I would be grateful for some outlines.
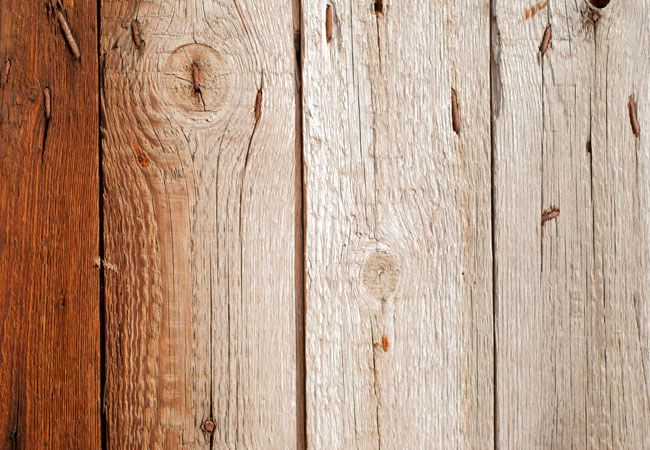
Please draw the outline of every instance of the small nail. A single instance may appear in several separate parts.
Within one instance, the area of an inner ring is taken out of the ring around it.
[[[327,42],[330,42],[332,38],[333,26],[333,12],[332,5],[327,5],[326,10],[326,38]]]
[[[389,350],[390,345],[388,337],[386,335],[382,335],[381,342],[381,346],[383,351],[386,352]]]
[[[262,108],[262,103],[263,93],[261,87],[257,92],[255,104],[254,113],[255,122],[257,123],[259,120],[261,116]]]
[[[57,11],[57,18],[65,39],[75,59],[80,59],[80,53],[79,48],[69,27],[65,17],[61,11]]]
[[[456,90],[453,87],[451,90],[451,98],[452,120],[452,125],[453,131],[458,135],[460,130],[461,125],[460,110],[458,103],[457,94]]]
[[[202,427],[201,427],[204,432],[211,434],[213,434],[216,428],[216,425],[212,419],[208,419],[203,422]]]
[[[51,116],[51,98],[50,89],[46,87],[44,90],[44,105],[45,117],[48,121],[49,120]]]
[[[11,67],[11,61],[10,59],[6,59],[2,78],[2,83],[3,85],[7,84],[9,78]]]
[[[560,212],[560,209],[556,207],[552,207],[543,211],[541,217],[541,223],[543,224],[548,221],[551,220],[555,219],[559,216]]]
[[[637,110],[637,104],[635,100],[633,95],[630,95],[628,103],[628,108],[631,126],[634,134],[638,139],[640,136],[640,126],[638,121]]]
[[[542,41],[539,48],[540,53],[542,57],[544,56],[548,49],[551,40],[552,34],[552,29],[550,23],[546,28],[544,32]]]
[[[142,41],[140,25],[138,21],[134,19],[131,23],[131,31],[132,39],[136,48],[139,50],[142,46]]]
[[[192,64],[192,79],[194,91],[196,93],[200,92],[200,76],[199,69],[198,65],[194,62]]]

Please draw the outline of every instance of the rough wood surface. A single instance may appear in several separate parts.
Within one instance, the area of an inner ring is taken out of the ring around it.
[[[296,103],[296,64],[293,37],[293,12],[283,2],[246,0],[173,2],[160,0],[145,2],[106,0],[102,1],[103,112],[106,246],[107,360],[106,407],[110,448],[295,448],[298,435],[296,420],[296,292],[302,288],[297,284],[296,232],[298,212],[295,121]]]
[[[493,70],[495,236],[497,327],[497,448],[595,448],[638,449],[650,447],[649,358],[650,316],[648,264],[650,260],[648,155],[643,129],[648,127],[649,70],[647,55],[650,43],[647,25],[648,7],[646,1],[614,2],[601,11],[589,8],[587,2],[543,2],[534,15],[518,0],[494,1]],[[628,110],[629,95],[636,96],[640,138],[636,139]],[[544,44],[549,24],[552,37]]]
[[[490,186],[489,7],[472,1],[338,2],[303,1],[303,102],[306,197],[306,305],[307,433],[309,449],[491,448],[493,442],[492,325],[492,287]]]
[[[1,0],[0,5],[0,449],[100,448],[100,383],[99,272],[92,264],[98,253],[98,131],[96,3],[87,1],[50,3]],[[61,16],[81,56],[78,60],[72,54],[57,15]]]

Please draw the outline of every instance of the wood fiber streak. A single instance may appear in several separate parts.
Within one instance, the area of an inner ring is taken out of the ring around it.
[[[105,190],[106,261],[116,269],[106,271],[107,363],[106,407],[110,448],[242,448],[287,449],[296,447],[296,291],[297,264],[296,233],[298,206],[296,199],[296,75],[292,10],[279,0],[155,1],[142,2],[103,0],[101,49],[103,62],[103,139]]]
[[[645,1],[613,2],[601,11],[592,11],[586,2],[548,2],[548,8],[525,21],[520,20],[525,5],[515,0],[497,0],[494,48],[498,63],[492,75],[500,82],[494,98],[495,241],[497,318],[497,448],[650,449],[649,355],[650,335],[649,268],[650,258],[650,202],[648,146],[643,131],[649,126],[650,69],[647,57],[650,41],[647,20],[650,8]],[[633,94],[638,104],[639,139],[630,124],[629,99]],[[543,58],[539,55],[538,42],[549,24],[552,28],[552,38]]]
[[[493,444],[492,274],[490,216],[490,66],[489,7],[472,1],[355,2],[318,0],[302,3],[303,45],[303,131],[305,170],[307,435],[309,449],[353,449],[491,448]],[[452,89],[457,93],[455,111],[458,135],[452,123]]]
[[[59,7],[80,50],[81,60],[75,59],[68,48],[56,18],[56,8],[46,8],[46,2],[25,2],[2,0],[0,4],[0,184],[0,449],[100,448],[100,371],[99,272],[92,264],[98,253],[98,130],[96,2],[61,0]]]

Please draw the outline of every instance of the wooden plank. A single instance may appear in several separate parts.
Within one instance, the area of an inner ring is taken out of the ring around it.
[[[359,3],[338,0],[303,2],[303,110],[306,195],[306,299],[307,431],[309,449],[381,448],[386,449],[422,448],[491,447],[493,443],[492,322],[490,181],[489,8],[474,1],[442,2],[426,1]],[[453,88],[459,109],[452,108]]]
[[[632,56],[647,53],[649,43],[643,20],[647,15],[643,2],[614,3],[601,11],[589,8],[586,2],[559,4],[553,2],[523,5],[516,0],[501,0],[495,4],[493,92],[494,125],[495,239],[497,318],[497,447],[502,448],[646,448],[650,443],[650,405],[648,401],[649,281],[645,269],[649,263],[647,159],[643,137],[635,139],[626,107],[630,93],[643,103],[648,94],[647,62]],[[549,24],[553,33],[545,54],[541,56],[540,45]]]
[[[24,2],[0,0],[0,447],[19,449],[66,448],[101,448],[100,407],[100,373],[99,272],[92,264],[98,253],[98,135],[96,3],[87,1]],[[80,59],[74,57],[62,31],[66,26],[79,51]]]
[[[296,422],[296,291],[296,233],[298,210],[295,120],[296,102],[296,68],[291,9],[279,0],[262,2],[253,0],[184,2],[104,0],[102,6],[103,107],[106,241],[107,363],[106,404],[109,446],[113,448],[295,448],[298,434]]]

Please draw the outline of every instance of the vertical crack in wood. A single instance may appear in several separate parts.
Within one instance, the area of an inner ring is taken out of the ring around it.
[[[43,101],[44,123],[44,127],[42,135],[41,150],[41,163],[44,163],[47,140],[50,125],[51,117],[51,95],[50,88],[46,87],[43,92]]]
[[[102,0],[97,0],[96,6],[97,16],[96,20],[97,38],[98,72],[97,76],[98,94],[98,142],[97,146],[98,152],[98,249],[99,258],[102,262],[106,260],[105,243],[105,218],[104,207],[105,177],[103,167],[103,147],[105,116],[104,102],[105,96],[106,55],[101,53],[101,14]],[[106,274],[104,264],[100,264],[99,271],[99,303],[100,383],[99,401],[100,407],[100,428],[101,450],[109,449],[109,432],[106,405],[107,367],[107,348],[106,287],[105,278]]]
[[[489,32],[490,66],[490,148],[491,220],[491,247],[492,269],[492,324],[493,390],[493,450],[498,450],[499,446],[498,395],[498,343],[497,339],[498,311],[497,271],[496,254],[496,186],[495,160],[496,138],[495,129],[501,103],[502,87],[500,72],[500,36],[496,13],[497,0],[490,0],[490,28]]]
[[[370,319],[371,341],[372,360],[373,382],[373,388],[375,396],[375,414],[377,433],[377,446],[378,450],[381,450],[381,445],[382,437],[380,425],[380,399],[378,385],[378,381],[379,373],[376,362],[376,353],[378,349],[375,345],[375,335],[373,322],[373,318]],[[356,431],[356,425],[355,428]]]
[[[295,87],[295,196],[294,204],[295,213],[295,254],[294,258],[295,270],[295,341],[296,363],[295,379],[296,387],[296,450],[307,450],[306,395],[306,321],[305,310],[306,288],[304,269],[306,265],[306,212],[305,208],[306,184],[304,168],[302,116],[303,112],[302,103],[303,96],[302,81],[303,58],[302,51],[302,9],[301,0],[292,0],[292,11],[294,26],[295,73],[294,77]]]

